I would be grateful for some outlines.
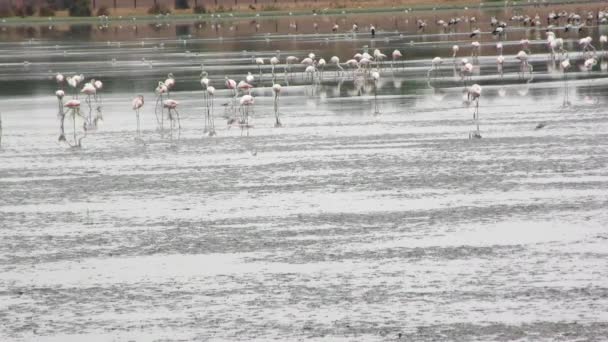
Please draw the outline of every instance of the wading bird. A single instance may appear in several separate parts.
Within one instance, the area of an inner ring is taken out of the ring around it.
[[[377,92],[378,84],[380,77],[380,75],[378,71],[373,71],[371,74],[372,81],[374,85],[374,115],[379,115],[380,113],[377,98]]]
[[[137,95],[132,101],[132,108],[135,112],[136,116],[137,139],[137,140],[141,140],[140,118],[140,109],[143,107],[144,103],[144,99],[143,95]]]
[[[467,97],[469,101],[475,101],[475,108],[473,116],[473,119],[476,125],[476,131],[470,132],[469,135],[469,139],[477,138],[476,139],[482,138],[481,137],[479,126],[479,101],[481,94],[482,89],[478,84],[473,84],[468,90]]]
[[[175,124],[175,121],[177,121],[178,129],[178,135],[181,130],[181,122],[179,112],[177,111],[177,107],[179,103],[177,101],[170,99],[168,99],[164,101],[163,105],[168,111],[168,117],[170,121],[170,124],[171,132],[173,132]]]
[[[282,88],[280,84],[273,84],[272,88],[274,95],[274,105],[275,123],[274,127],[282,127],[282,124],[279,117],[279,97],[281,92],[281,88]]]

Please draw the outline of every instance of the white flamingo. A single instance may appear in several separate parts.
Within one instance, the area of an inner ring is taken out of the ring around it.
[[[132,109],[135,111],[137,124],[137,139],[139,140],[141,139],[140,118],[140,109],[143,107],[144,103],[144,99],[143,95],[137,95],[132,101]]]
[[[336,65],[337,71],[337,75],[341,75],[344,70],[342,66],[340,65],[340,61],[339,57],[335,56],[332,56],[330,59],[330,63]]]
[[[476,125],[476,131],[469,133],[469,139],[476,138],[481,138],[479,126],[479,100],[481,95],[482,89],[478,84],[473,84],[468,90],[467,95],[468,101],[475,101],[475,108],[474,112],[473,119]]]
[[[61,141],[66,141],[64,125],[65,117],[65,113],[63,109],[63,99],[65,95],[65,94],[64,90],[60,89],[55,92],[55,94],[58,100],[58,118],[60,122],[60,135],[58,141],[63,142]]]
[[[207,107],[208,107],[207,112],[208,114],[206,120],[207,118],[206,127],[208,123],[208,127],[209,125],[208,134],[210,136],[215,136],[216,134],[214,122],[214,118],[213,114],[214,108],[214,99],[215,89],[213,86],[209,86],[206,88],[207,96],[208,96]]]
[[[241,110],[241,119],[239,123],[241,128],[241,136],[245,128],[247,131],[247,136],[249,136],[250,120],[250,108],[255,104],[255,99],[251,95],[247,94],[242,96],[240,100]]]
[[[258,67],[259,71],[259,77],[261,83],[263,77],[262,71],[262,67],[264,64],[264,59],[259,57],[257,58],[255,58],[255,63]]]
[[[453,45],[452,48],[452,55],[454,64],[456,64],[456,58],[457,54],[459,51],[459,46],[457,45]]]
[[[282,127],[282,124],[279,117],[279,98],[281,91],[282,88],[280,84],[273,84],[272,88],[274,95],[274,103],[275,123],[275,127]]]
[[[380,77],[380,76],[379,72],[374,70],[371,74],[371,77],[374,84],[374,115],[379,115],[380,113],[377,98],[377,92],[378,84]]]
[[[431,68],[428,70],[427,75],[427,79],[430,83],[431,73],[432,71],[433,73],[433,78],[437,78],[437,73],[438,75],[440,65],[443,63],[441,57],[434,57],[431,62]]]
[[[531,78],[532,76],[533,68],[531,64],[529,64],[528,59],[528,55],[524,50],[520,50],[516,56],[515,58],[519,60],[520,64],[520,67],[521,77],[524,77],[526,71],[528,71],[530,75]]]

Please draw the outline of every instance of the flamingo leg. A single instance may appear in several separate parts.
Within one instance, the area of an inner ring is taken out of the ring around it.
[[[140,123],[139,108],[137,108],[136,111],[137,127],[137,138],[139,139],[141,135],[140,130]]]

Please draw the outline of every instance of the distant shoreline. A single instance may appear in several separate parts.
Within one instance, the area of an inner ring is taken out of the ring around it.
[[[136,15],[108,16],[106,20],[116,22],[152,22],[161,20],[180,21],[207,20],[217,20],[267,18],[294,16],[315,16],[311,8],[305,9],[267,11],[239,11],[216,13],[196,14],[179,12],[174,14],[164,15]],[[388,13],[397,11],[401,12],[408,11],[423,11],[436,10],[440,11],[461,9],[496,8],[506,7],[504,1],[494,1],[490,0],[481,6],[477,3],[466,1],[441,5],[435,4],[424,4],[422,0],[417,4],[390,7],[348,8],[328,8],[316,11],[317,15],[378,14]],[[104,20],[97,16],[85,17],[71,17],[67,16],[45,17],[33,16],[31,17],[9,17],[0,19],[0,25],[15,25],[44,24],[48,23],[59,24],[71,23],[76,24],[97,23]],[[579,5],[596,3],[608,8],[608,4],[600,0],[584,0],[580,1],[568,0],[553,0],[543,3],[522,1],[516,2],[516,7],[530,7],[537,6],[542,7],[554,5]]]

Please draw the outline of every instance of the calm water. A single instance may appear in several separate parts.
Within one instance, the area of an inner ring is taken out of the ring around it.
[[[563,107],[564,77],[559,67],[548,61],[544,30],[521,27],[512,22],[504,39],[504,78],[497,77],[495,44],[499,39],[484,33],[470,84],[481,83],[480,120],[481,139],[469,140],[474,106],[463,101],[464,86],[453,65],[451,47],[460,44],[459,58],[471,56],[468,22],[451,32],[441,33],[433,22],[463,13],[438,11],[433,13],[298,18],[281,20],[135,23],[127,21],[93,25],[0,26],[0,111],[3,127],[0,169],[0,339],[4,341],[245,340],[432,340],[599,340],[608,335],[607,241],[608,203],[608,76],[601,52],[592,71],[585,70],[577,39],[591,34],[599,51],[598,36],[608,31],[608,25],[591,27],[580,33],[559,31],[574,66],[568,73],[570,107]],[[339,77],[332,65],[325,69],[322,83],[314,86],[300,72],[286,79],[281,65],[276,76],[283,85],[279,106],[284,127],[275,129],[269,58],[275,55],[305,57],[310,51],[327,60],[335,54],[344,62],[366,46],[389,54],[399,48],[406,58],[393,66],[385,62],[378,85],[349,73]],[[54,75],[58,72],[102,80],[103,123],[76,150],[59,143]],[[223,87],[225,75],[240,81],[249,72],[259,77],[253,57],[265,57],[264,78],[255,82],[253,126],[248,137],[226,126],[225,114],[231,93]],[[159,134],[154,113],[154,87],[172,71],[177,81],[170,97],[178,101],[183,125],[179,139]],[[202,63],[217,91],[215,99],[216,137],[203,137],[203,99],[199,78]],[[529,38],[534,77],[518,77],[519,40]],[[135,119],[130,100],[139,93],[146,97],[142,113],[142,144],[135,141]],[[485,33],[489,15],[511,16],[511,11],[466,12],[477,16]],[[434,56],[445,60],[429,83],[427,77]],[[381,32],[372,40],[364,26],[375,22]],[[416,32],[416,18],[429,19],[426,32]],[[545,16],[549,8],[527,8],[526,13]],[[346,32],[355,21],[362,29],[356,36]],[[374,115],[374,88],[381,114]],[[341,33],[332,34],[330,28],[337,21]]]

